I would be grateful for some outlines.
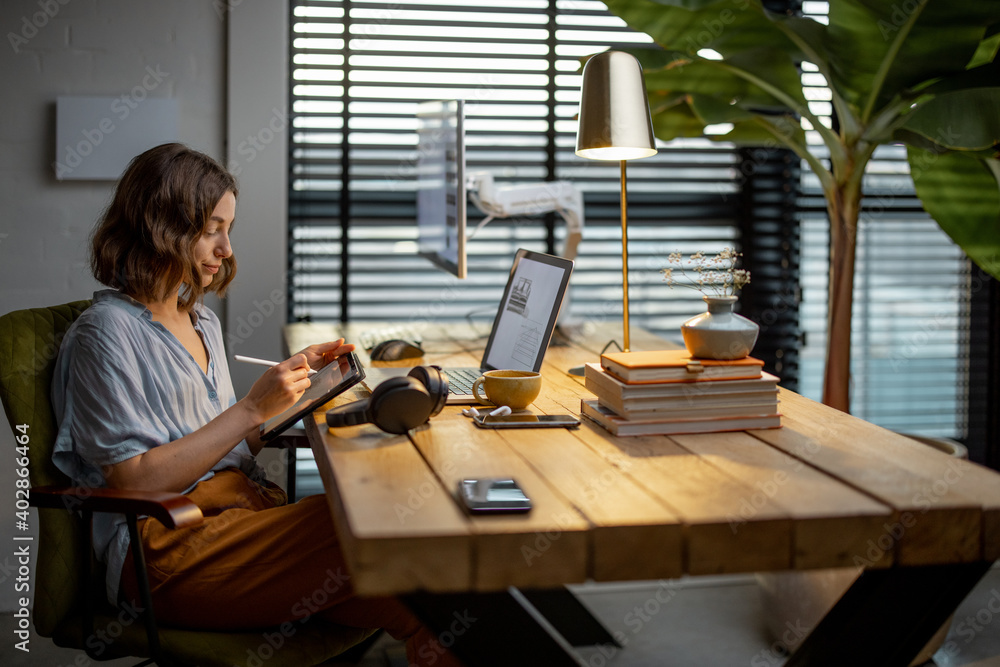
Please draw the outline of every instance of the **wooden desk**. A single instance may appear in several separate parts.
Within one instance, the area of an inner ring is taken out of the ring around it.
[[[617,438],[587,420],[578,430],[486,431],[477,429],[453,406],[406,436],[389,436],[370,425],[327,430],[322,409],[305,424],[350,568],[353,586],[362,595],[404,595],[428,617],[484,598],[492,604],[510,588],[547,589],[574,582],[660,579],[689,575],[792,570],[863,565],[867,572],[786,664],[872,664],[906,664],[1000,555],[1000,474],[947,455],[784,390],[780,394],[783,429],[735,433]],[[550,347],[543,370],[545,386],[533,409],[545,413],[579,413],[579,399],[592,396],[580,379],[563,370],[595,358],[608,335],[590,331],[583,343]],[[459,478],[505,474],[517,478],[536,506],[527,516],[468,518],[453,498]],[[453,327],[426,335],[427,363],[477,365],[483,342]],[[309,324],[286,327],[286,345],[292,350],[339,335],[334,327]],[[634,332],[635,349],[652,349],[664,343]],[[887,648],[861,657],[850,647],[866,646],[865,638]],[[479,658],[471,649],[463,655],[471,661]]]

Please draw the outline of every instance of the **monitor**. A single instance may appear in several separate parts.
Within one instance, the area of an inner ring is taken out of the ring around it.
[[[466,206],[464,112],[464,100],[423,102],[417,110],[418,127],[417,192],[418,253],[442,269],[460,278],[466,278]]]

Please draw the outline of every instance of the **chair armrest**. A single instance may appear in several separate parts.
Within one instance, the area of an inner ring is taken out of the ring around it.
[[[147,515],[157,519],[170,529],[195,525],[202,521],[203,515],[199,507],[187,497],[181,494],[168,492],[157,492],[103,488],[59,487],[31,487],[29,497],[29,504],[36,507],[61,509],[75,511],[107,512],[124,514]]]

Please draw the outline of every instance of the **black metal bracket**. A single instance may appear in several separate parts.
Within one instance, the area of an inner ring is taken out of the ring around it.
[[[991,567],[992,562],[890,568],[881,570],[865,570],[827,615],[807,637],[787,662],[784,667],[814,667],[851,665],[855,667],[906,667],[920,651]]]
[[[405,595],[402,599],[426,626],[435,633],[440,647],[419,647],[422,651],[447,649],[470,667],[507,667],[524,664],[530,655],[531,663],[551,667],[580,667],[585,664],[573,651],[570,645],[521,592],[514,588],[498,592],[428,593],[422,592]]]
[[[524,589],[520,591],[541,615],[546,618],[571,646],[591,646],[601,644],[622,648],[622,645],[612,634],[567,587],[551,589]]]

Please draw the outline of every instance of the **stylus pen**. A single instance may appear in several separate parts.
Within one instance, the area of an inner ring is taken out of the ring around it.
[[[271,367],[276,365],[281,362],[278,362],[240,355],[234,355],[234,360],[243,362]],[[310,368],[308,375],[312,375],[318,372]]]

